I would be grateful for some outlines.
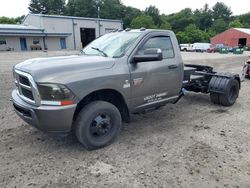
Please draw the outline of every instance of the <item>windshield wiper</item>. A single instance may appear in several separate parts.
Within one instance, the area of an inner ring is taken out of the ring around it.
[[[90,47],[93,49],[103,54],[104,57],[108,57],[108,55],[103,51],[98,48],[94,47]]]

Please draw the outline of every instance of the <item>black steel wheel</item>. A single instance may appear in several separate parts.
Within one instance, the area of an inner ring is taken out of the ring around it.
[[[121,121],[121,116],[119,111],[113,104],[103,101],[94,101],[84,107],[80,112],[76,120],[75,125],[76,136],[79,142],[84,145],[87,149],[91,150],[101,148],[106,146],[113,142],[120,130],[122,122]]]
[[[98,115],[93,119],[90,126],[90,132],[91,136],[97,138],[101,138],[107,136],[111,131],[113,127],[112,127],[113,125],[111,121],[111,117],[107,114],[105,113],[103,113]]]

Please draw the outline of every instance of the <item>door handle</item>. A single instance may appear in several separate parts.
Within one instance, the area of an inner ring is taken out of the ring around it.
[[[171,69],[175,69],[179,67],[176,65],[169,65],[168,68]]]

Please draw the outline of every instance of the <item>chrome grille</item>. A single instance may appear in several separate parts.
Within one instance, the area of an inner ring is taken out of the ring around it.
[[[19,80],[21,84],[28,86],[30,86],[30,83],[27,77],[26,77],[19,75]]]
[[[15,81],[17,89],[18,95],[26,102],[35,105],[40,105],[40,98],[38,92],[37,86],[32,77],[30,74],[17,70],[15,70],[14,73]]]

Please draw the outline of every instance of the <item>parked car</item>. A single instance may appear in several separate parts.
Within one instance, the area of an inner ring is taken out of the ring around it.
[[[223,44],[216,44],[215,47],[216,52],[220,52],[222,48],[223,49],[227,49],[230,53],[231,52],[233,51],[233,48],[229,46],[227,46]]]
[[[180,44],[180,50],[183,51],[193,51],[193,44]]]
[[[41,45],[37,44],[32,44],[30,47],[31,50],[42,50],[42,49]]]
[[[209,43],[194,43],[193,46],[193,50],[197,52],[207,52],[208,49],[211,48],[211,44]]]
[[[229,46],[227,46],[223,44],[216,44],[215,46],[211,46],[207,51],[208,53],[212,53],[219,52],[223,49],[225,49],[229,52],[233,52],[233,48]]]
[[[219,43],[215,45],[216,50],[217,49],[220,49],[225,47],[225,45],[221,43]]]
[[[207,49],[208,54],[209,53],[213,53],[217,52],[216,48],[213,46],[211,46],[211,47]]]

